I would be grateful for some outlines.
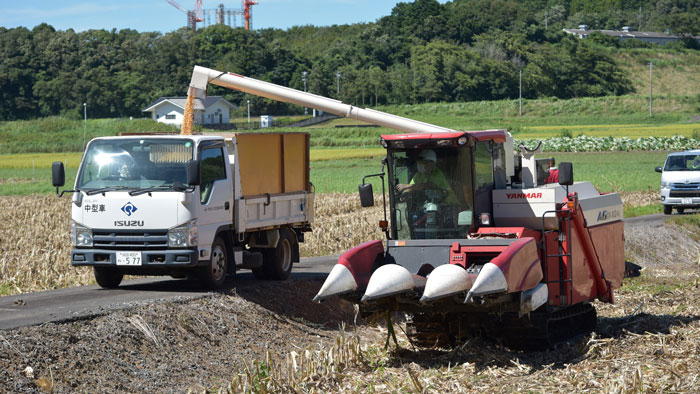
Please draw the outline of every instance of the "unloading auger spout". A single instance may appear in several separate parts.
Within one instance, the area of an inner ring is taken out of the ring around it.
[[[370,109],[356,107],[337,100],[290,88],[231,73],[222,72],[199,66],[195,66],[192,76],[190,87],[194,88],[196,96],[201,98],[205,97],[206,88],[208,83],[259,96],[282,102],[292,103],[330,113],[343,117],[354,119],[408,133],[434,133],[457,132],[454,130]]]

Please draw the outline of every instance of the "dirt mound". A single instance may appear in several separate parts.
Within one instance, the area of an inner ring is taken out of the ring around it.
[[[42,383],[53,382],[53,392],[175,392],[200,391],[214,387],[227,387],[237,367],[242,367],[244,361],[263,360],[268,352],[286,354],[293,350],[299,351],[309,347],[325,346],[334,341],[339,324],[350,324],[354,316],[353,306],[341,300],[316,305],[310,301],[322,283],[317,281],[295,282],[278,285],[264,284],[228,294],[218,294],[188,302],[164,302],[141,306],[82,321],[23,328],[0,333],[0,392],[36,392]]]
[[[693,270],[697,271],[700,267],[700,245],[692,238],[688,228],[667,224],[651,227],[645,226],[625,226],[625,255],[627,259],[645,267],[658,266],[668,267],[670,274],[679,270]]]

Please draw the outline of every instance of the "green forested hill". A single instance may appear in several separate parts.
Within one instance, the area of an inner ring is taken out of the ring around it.
[[[286,30],[268,29],[253,32],[216,25],[194,32],[184,29],[164,34],[129,30],[57,31],[45,23],[32,29],[0,27],[0,120],[25,119],[54,115],[76,118],[82,115],[82,102],[87,102],[91,117],[142,116],[141,110],[159,96],[184,95],[194,64],[251,76],[302,90],[302,71],[309,71],[308,91],[359,105],[383,105],[430,102],[510,99],[518,96],[518,70],[523,70],[523,93],[526,98],[564,98],[628,94],[644,88],[644,79],[639,76],[644,61],[657,62],[660,66],[672,64],[678,59],[697,61],[697,52],[680,44],[671,49],[599,39],[581,41],[562,32],[561,28],[587,24],[592,28],[618,28],[625,25],[652,31],[668,30],[683,35],[697,34],[700,27],[700,0],[456,0],[441,4],[434,0],[420,0],[398,4],[390,14],[374,23],[324,27],[302,26]],[[259,113],[292,113],[300,108],[248,96]],[[235,103],[245,102],[244,95],[214,87],[210,93],[222,94]],[[667,70],[676,73],[693,70],[677,64]],[[668,84],[683,83],[681,78],[667,77]],[[685,46],[693,47],[698,41],[685,40]],[[341,72],[339,94],[336,73]]]

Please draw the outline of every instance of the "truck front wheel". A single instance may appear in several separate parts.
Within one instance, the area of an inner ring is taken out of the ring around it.
[[[280,280],[285,280],[290,276],[294,257],[295,246],[297,241],[295,236],[289,229],[280,229],[280,238],[276,247],[268,249],[263,249],[263,268],[265,279]]]
[[[217,237],[212,245],[210,262],[201,272],[201,278],[205,285],[207,287],[211,289],[217,289],[223,286],[225,280],[228,264],[228,255],[226,246],[223,240],[219,237]]]
[[[114,288],[118,287],[121,282],[123,278],[123,273],[111,267],[99,267],[95,266],[94,268],[93,266],[94,276],[99,286],[103,288]]]
[[[664,205],[663,207],[665,216],[666,215],[671,215],[672,213],[672,206],[670,205]]]

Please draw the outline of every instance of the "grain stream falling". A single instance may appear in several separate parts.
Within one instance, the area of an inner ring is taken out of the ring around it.
[[[184,113],[183,121],[181,131],[181,135],[192,135],[192,132],[194,120],[194,99],[195,97],[193,88],[189,88]]]

